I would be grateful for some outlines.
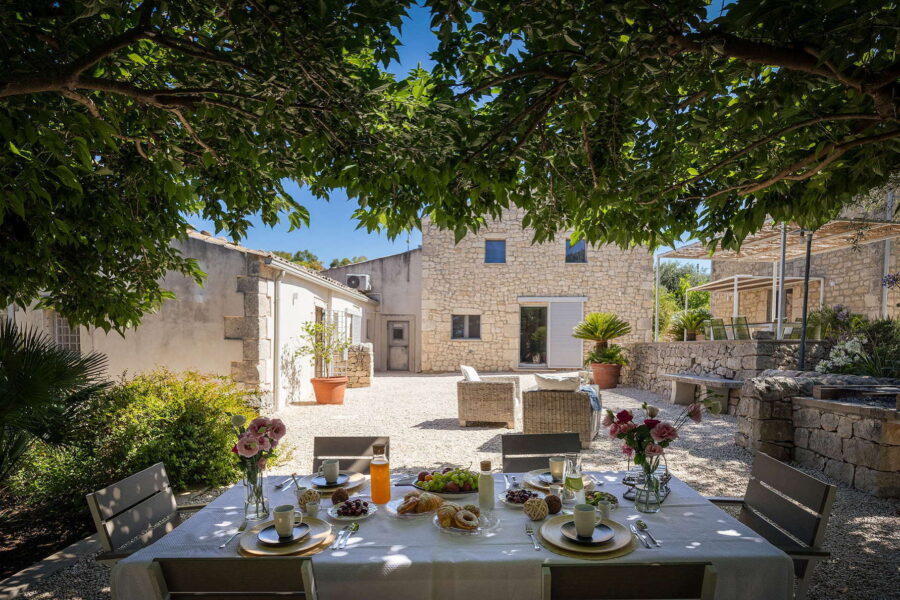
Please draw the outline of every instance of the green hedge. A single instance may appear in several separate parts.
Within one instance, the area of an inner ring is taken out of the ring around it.
[[[164,370],[121,382],[88,402],[77,420],[72,423],[71,443],[61,449],[35,443],[10,483],[10,491],[24,504],[58,509],[64,512],[85,510],[84,495],[158,462],[165,463],[173,488],[180,489],[195,485],[225,485],[240,478],[236,460],[230,450],[235,440],[228,413],[238,413],[254,418],[253,395],[237,388],[231,381],[191,373],[173,374]]]

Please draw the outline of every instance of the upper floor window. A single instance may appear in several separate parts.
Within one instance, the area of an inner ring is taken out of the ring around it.
[[[506,240],[485,240],[485,263],[506,263]]]
[[[452,328],[451,335],[451,339],[480,339],[480,315],[452,315],[452,320],[451,324]]]
[[[80,332],[78,327],[71,327],[68,321],[62,317],[58,313],[54,313],[53,330],[54,340],[58,347],[80,353]]]
[[[587,263],[586,244],[584,238],[574,243],[568,238],[566,241],[566,252],[565,263]]]

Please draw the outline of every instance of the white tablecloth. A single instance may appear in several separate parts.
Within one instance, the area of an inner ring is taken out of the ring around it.
[[[524,531],[526,519],[520,510],[510,509],[498,503],[499,526],[485,537],[447,535],[438,530],[428,518],[404,520],[394,518],[383,509],[362,523],[344,551],[327,550],[312,557],[320,599],[361,598],[380,600],[512,598],[519,600],[541,600],[541,565],[549,563],[587,563],[542,550],[536,553]],[[670,485],[673,490],[657,514],[639,514],[628,500],[620,500],[620,506],[612,512],[612,518],[624,524],[642,517],[662,544],[661,548],[647,549],[643,547],[624,557],[588,563],[606,567],[619,562],[712,562],[718,571],[717,599],[784,599],[791,598],[793,570],[790,558],[674,477]],[[156,600],[150,581],[148,566],[155,557],[209,557],[237,555],[237,538],[224,549],[217,548],[243,520],[242,488],[238,484],[163,538],[117,564],[111,572],[112,596],[117,600]],[[295,502],[294,490],[276,491],[272,486],[284,477],[270,477],[267,482],[271,506]],[[620,497],[625,488],[620,482],[622,473],[597,473],[607,483],[601,488]],[[394,498],[403,496],[409,487],[392,487]],[[495,476],[497,494],[505,487],[501,476]],[[477,495],[470,496],[472,502],[477,504]]]

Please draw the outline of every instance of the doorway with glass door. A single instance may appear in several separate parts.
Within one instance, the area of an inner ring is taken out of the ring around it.
[[[580,368],[582,364],[582,343],[572,336],[572,330],[581,321],[583,313],[583,303],[581,298],[546,299],[546,303],[520,305],[519,367],[546,368]]]

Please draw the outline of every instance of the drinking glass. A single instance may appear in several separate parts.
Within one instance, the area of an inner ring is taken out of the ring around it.
[[[566,453],[565,487],[573,494],[576,503],[584,503],[585,499],[584,484],[583,478],[581,456],[577,453]]]

